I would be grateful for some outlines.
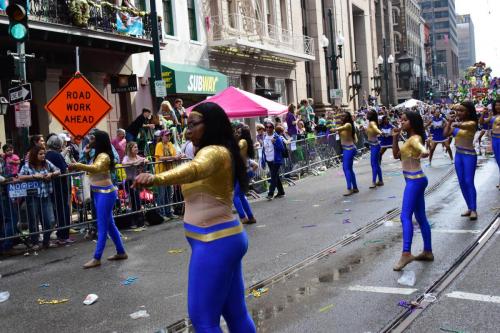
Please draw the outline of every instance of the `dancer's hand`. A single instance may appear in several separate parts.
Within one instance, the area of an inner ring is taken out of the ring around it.
[[[420,158],[425,158],[429,157],[430,153],[429,155],[429,152],[424,152],[426,153],[422,153],[420,156]]]
[[[132,186],[132,188],[148,187],[153,185],[154,175],[153,175],[149,173],[141,173],[136,177]]]
[[[399,135],[401,132],[401,128],[394,127],[392,130],[392,136],[399,136]]]

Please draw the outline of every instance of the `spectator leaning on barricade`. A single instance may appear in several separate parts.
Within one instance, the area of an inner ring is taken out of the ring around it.
[[[130,204],[133,212],[137,212],[141,209],[140,194],[139,190],[131,187],[135,178],[138,174],[143,172],[145,165],[147,161],[145,158],[138,155],[138,144],[132,141],[127,143],[126,154],[122,161],[122,165],[125,167],[126,177],[125,187],[128,194]],[[143,215],[141,213],[139,216],[139,223],[135,223],[136,226],[140,227],[144,225]]]
[[[70,198],[70,182],[68,176],[63,175],[63,176],[54,178],[53,183],[54,189],[52,195],[52,200],[55,210],[56,222],[59,228],[68,227],[68,228],[57,230],[57,245],[63,245],[74,242],[69,237],[69,226],[71,222],[71,213],[69,204]],[[61,139],[58,135],[53,135],[48,138],[46,145],[47,145],[46,160],[50,162],[59,169],[62,174],[67,173],[68,168],[67,163],[62,155],[63,143]]]
[[[283,153],[286,148],[282,138],[275,132],[273,123],[269,120],[265,122],[266,134],[263,141],[263,146],[261,164],[262,168],[265,168],[266,164],[269,168],[271,180],[267,199],[271,201],[274,197],[274,192],[277,187],[278,193],[276,198],[280,198],[285,196],[285,194],[279,173],[281,165],[283,164]]]
[[[173,162],[180,160],[181,156],[178,157],[174,146],[171,141],[171,131],[167,129],[162,131],[160,135],[161,137],[161,142],[158,142],[155,149],[155,157],[156,161],[155,170],[155,174],[159,174],[165,171],[170,170],[173,166]],[[175,218],[175,217],[172,213],[172,209],[171,205],[173,197],[173,187],[169,185],[167,186],[159,186],[158,191],[157,204],[160,206],[168,205],[165,207],[160,208],[160,214],[168,219]]]
[[[30,151],[33,147],[37,146],[41,147],[45,147],[45,140],[42,134],[35,134],[30,137],[28,150],[25,156],[23,163],[24,163],[28,162],[29,158]]]
[[[119,128],[116,133],[116,137],[111,141],[113,147],[114,147],[118,154],[120,162],[124,157],[125,155],[126,144],[126,140],[125,137],[126,133],[124,129]]]
[[[54,223],[54,215],[51,195],[53,191],[52,179],[60,174],[60,170],[45,158],[46,152],[45,148],[41,146],[34,146],[29,152],[29,160],[23,165],[19,174],[20,181],[38,181],[39,191],[37,195],[26,197],[30,233],[38,232],[38,220],[40,217],[43,230],[47,230],[51,229]],[[50,241],[50,231],[43,233],[43,247],[47,248],[51,246]],[[38,249],[39,234],[31,235],[31,240],[35,249]]]

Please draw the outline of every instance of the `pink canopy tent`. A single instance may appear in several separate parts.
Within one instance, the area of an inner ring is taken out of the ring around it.
[[[215,95],[210,97],[205,100],[190,107],[186,110],[189,114],[195,106],[205,102],[214,102],[224,109],[229,118],[247,118],[273,116],[280,115],[287,112],[287,106],[281,104],[268,99],[234,87],[229,87]]]

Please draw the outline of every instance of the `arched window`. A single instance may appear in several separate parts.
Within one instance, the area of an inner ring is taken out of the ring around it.
[[[400,9],[396,7],[393,7],[392,11],[393,21],[393,25],[397,25],[399,24],[400,16]]]

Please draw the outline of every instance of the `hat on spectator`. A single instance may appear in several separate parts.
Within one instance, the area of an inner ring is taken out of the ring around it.
[[[160,130],[158,130],[154,132],[154,136],[158,137],[161,136],[161,132],[163,131]]]
[[[170,134],[172,133],[170,129],[165,129],[161,131],[160,136],[163,137],[165,135]]]

